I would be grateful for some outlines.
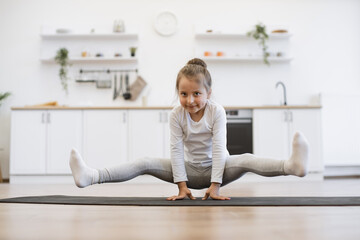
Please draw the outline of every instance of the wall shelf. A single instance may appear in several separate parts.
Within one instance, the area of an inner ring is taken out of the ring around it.
[[[40,59],[41,63],[55,63],[54,59],[58,50],[61,48],[66,48],[69,53],[69,62],[75,65],[80,63],[85,65],[88,64],[111,64],[115,63],[120,65],[125,64],[138,64],[138,57],[131,57],[130,48],[138,46],[138,33],[131,30],[130,32],[113,32],[106,28],[96,28],[95,32],[91,33],[89,27],[82,26],[81,28],[74,26],[70,28],[58,28],[54,26],[43,26],[40,35],[42,41],[42,45],[40,55]],[[100,52],[103,56],[101,57],[96,57]],[[56,32],[60,30],[65,31],[62,33]],[[116,54],[120,54],[122,56],[115,57]]]
[[[80,34],[67,33],[61,34],[52,33],[48,34],[41,34],[41,37],[44,39],[93,39],[128,39],[137,40],[138,38],[138,34],[132,33],[107,33],[102,34],[98,33]]]
[[[80,57],[76,58],[70,58],[69,61],[71,63],[94,63],[109,62],[128,63],[137,63],[138,59],[135,57]],[[52,58],[43,58],[42,57],[41,62],[46,63],[55,63],[55,60]]]
[[[258,40],[248,36],[245,29],[241,30],[232,28],[232,29],[223,27],[211,32],[207,32],[206,29],[196,29],[194,34],[195,42],[195,56],[199,56],[206,61],[210,63],[232,62],[247,63],[245,62],[260,63],[258,64],[264,63],[261,47]],[[289,40],[293,33],[288,32],[280,33],[271,33],[270,29],[269,38],[266,44],[268,47],[267,51],[271,57],[267,58],[269,62],[285,63],[289,63],[293,59],[289,50],[290,42]]]
[[[263,57],[199,57],[202,59],[207,62],[263,62]],[[292,59],[293,58],[283,57],[270,57],[268,58],[269,62],[290,62]]]
[[[252,37],[248,37],[246,33],[196,33],[195,36],[196,38],[201,39],[249,39],[253,40],[253,38]],[[270,33],[269,35],[269,39],[287,39],[291,37],[293,35],[289,33]]]

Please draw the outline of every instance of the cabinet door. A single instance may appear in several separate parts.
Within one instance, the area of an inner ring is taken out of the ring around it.
[[[322,151],[321,124],[321,113],[319,109],[291,109],[292,115],[291,120],[292,122],[290,130],[292,136],[296,131],[301,131],[307,139],[309,143],[309,171],[323,171]]]
[[[163,118],[162,120],[164,124],[163,123],[164,133],[164,158],[166,158],[170,159],[170,132],[169,119],[171,110],[164,110],[163,113]]]
[[[125,110],[84,110],[84,155],[83,153],[84,160],[89,166],[100,169],[106,167],[114,166],[124,161],[128,161],[128,146],[127,142],[128,134],[128,125],[127,116],[128,112]]]
[[[164,158],[164,132],[163,111],[159,110],[129,110],[129,154],[130,160],[134,160],[145,157]]]
[[[24,110],[12,111],[11,120],[11,139],[10,162],[10,174],[44,174],[46,169],[46,132],[45,111],[31,110],[28,111]]]
[[[286,121],[287,115],[287,111],[275,109],[255,109],[253,112],[253,140],[254,154],[256,155],[274,158],[283,159],[287,159],[289,156],[289,143],[288,122]]]
[[[76,148],[81,154],[82,150],[82,110],[50,110],[46,112],[47,132],[47,173],[54,174],[66,174],[71,173],[69,162],[70,152],[72,148]]]

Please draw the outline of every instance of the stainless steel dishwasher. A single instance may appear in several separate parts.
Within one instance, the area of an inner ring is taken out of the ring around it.
[[[226,110],[227,122],[227,148],[231,156],[232,155],[247,153],[253,153],[253,142],[252,119],[252,109],[238,109],[236,110]]]

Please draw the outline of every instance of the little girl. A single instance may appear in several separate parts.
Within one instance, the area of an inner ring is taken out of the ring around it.
[[[227,200],[231,198],[219,195],[220,186],[223,186],[239,178],[247,172],[252,172],[264,176],[296,175],[300,177],[305,176],[308,156],[308,143],[301,133],[296,133],[293,138],[292,155],[288,160],[281,160],[258,157],[251,154],[229,155],[226,146],[226,114],[224,108],[210,99],[212,81],[205,62],[196,58],[191,60],[178,73],[176,84],[176,88],[180,101],[180,106],[175,107],[170,114],[171,150],[171,159],[163,159],[145,158],[130,162],[126,162],[114,167],[96,170],[87,166],[77,151],[73,149],[70,158],[70,165],[75,182],[78,187],[84,187],[98,183],[127,181],[139,175],[148,174],[168,182],[177,184],[179,191],[178,195],[168,197],[167,200],[177,200],[186,198],[195,199],[188,188],[199,189],[208,188],[203,200],[210,198],[220,200]]]

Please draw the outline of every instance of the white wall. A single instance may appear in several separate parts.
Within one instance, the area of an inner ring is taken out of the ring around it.
[[[137,28],[139,33],[139,71],[151,87],[148,103],[152,105],[169,105],[173,103],[175,79],[178,71],[194,53],[194,23],[254,25],[260,21],[268,25],[287,25],[294,35],[290,40],[291,53],[294,59],[290,64],[274,64],[270,68],[262,64],[243,64],[237,63],[208,65],[214,80],[214,98],[223,105],[247,105],[278,104],[280,96],[275,89],[275,83],[280,80],[286,83],[288,90],[288,104],[312,104],[319,92],[358,93],[360,89],[359,77],[360,73],[360,2],[356,0],[306,0],[302,1],[290,0],[254,0],[250,1],[226,0],[151,0],[60,0],[53,1],[43,0],[0,0],[0,92],[11,91],[12,95],[0,108],[0,160],[3,176],[8,177],[10,126],[10,107],[28,105],[55,100],[62,104],[77,104],[81,102],[90,101],[97,105],[126,105],[131,104],[120,100],[113,102],[111,98],[111,91],[98,90],[94,87],[79,86],[75,83],[70,83],[68,97],[62,90],[57,74],[57,67],[43,64],[39,61],[41,47],[40,29],[41,25],[65,25],[78,24],[91,26],[104,25],[112,26],[114,19],[123,18],[127,26]],[[171,10],[177,15],[180,23],[178,32],[173,36],[165,38],[158,35],[154,32],[152,24],[157,13],[162,10]],[[140,105],[140,101],[132,104]]]

